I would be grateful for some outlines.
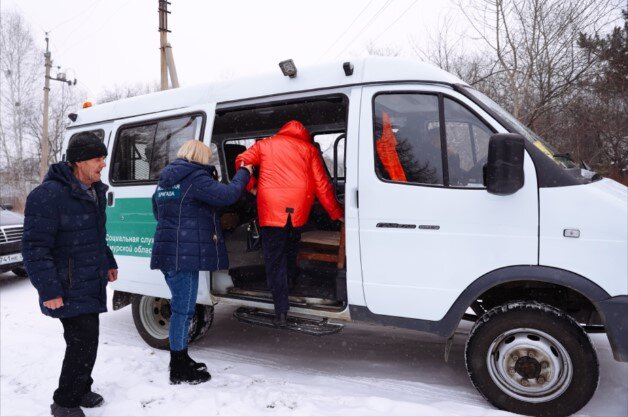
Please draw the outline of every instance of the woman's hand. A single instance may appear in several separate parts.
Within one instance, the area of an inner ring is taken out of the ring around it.
[[[247,170],[248,170],[250,175],[253,175],[253,165],[249,164],[248,165],[244,165],[244,163],[242,163],[241,166],[242,167]]]

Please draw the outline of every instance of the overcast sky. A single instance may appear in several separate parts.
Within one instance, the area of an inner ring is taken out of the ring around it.
[[[171,0],[169,26],[172,32],[169,36],[181,85],[189,85],[250,74],[278,70],[278,61],[293,58],[297,67],[320,62],[366,55],[366,44],[397,47],[405,56],[415,56],[409,46],[409,38],[422,43],[442,20],[460,15],[451,0],[312,0],[308,1],[260,0],[256,1],[232,0],[225,1]],[[96,99],[102,90],[118,84],[159,81],[159,65],[158,0],[0,0],[2,10],[13,10],[21,14],[32,27],[36,41],[44,48],[44,32],[49,31],[53,63],[67,72],[69,78],[75,78],[91,99]]]

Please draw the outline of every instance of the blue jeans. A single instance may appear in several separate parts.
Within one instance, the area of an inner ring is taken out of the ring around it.
[[[181,351],[187,348],[188,344],[190,323],[195,311],[198,287],[199,271],[161,271],[164,273],[166,282],[170,289],[172,296],[170,304],[172,315],[171,315],[169,331],[170,351]]]

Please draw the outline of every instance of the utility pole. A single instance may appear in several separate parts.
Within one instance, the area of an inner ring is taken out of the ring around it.
[[[158,30],[160,33],[160,51],[161,73],[161,90],[165,90],[169,88],[168,78],[170,78],[172,88],[178,88],[179,84],[171,46],[168,42],[167,38],[167,34],[171,32],[168,28],[168,16],[170,13],[167,6],[171,4],[168,0],[158,0],[159,4],[158,10],[159,14],[159,26]]]
[[[44,93],[43,116],[43,129],[41,143],[41,154],[39,174],[42,181],[48,170],[49,146],[48,117],[49,108],[50,74],[50,70],[52,66],[51,54],[49,50],[49,42],[48,33],[46,33],[46,50],[44,55],[45,57],[45,78]]]
[[[50,150],[49,141],[49,131],[48,127],[49,123],[49,102],[50,80],[60,81],[68,84],[69,85],[76,85],[76,79],[72,81],[66,79],[65,73],[58,73],[56,77],[51,77],[50,72],[52,65],[51,53],[49,50],[49,41],[48,34],[46,31],[46,50],[44,54],[45,58],[45,78],[44,93],[43,116],[43,120],[41,146],[41,155],[39,172],[41,181],[47,173],[48,167],[48,162]]]

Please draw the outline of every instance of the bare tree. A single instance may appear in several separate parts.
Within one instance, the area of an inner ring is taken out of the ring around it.
[[[129,84],[116,85],[106,90],[99,96],[98,101],[100,103],[104,103],[145,94],[153,92],[160,91],[160,85],[155,81],[152,82]]]
[[[423,45],[414,37],[410,37],[409,42],[411,48],[419,59],[432,63],[444,70],[457,76],[463,80],[489,94],[490,83],[482,84],[494,75],[497,67],[495,60],[491,59],[489,55],[479,52],[473,52],[467,45],[468,41],[466,33],[460,33],[453,28],[454,24],[452,18],[448,16],[440,19],[435,32],[427,33],[427,42]]]
[[[495,58],[498,66],[496,73],[502,87],[502,97],[498,99],[502,104],[506,104],[513,114],[529,126],[533,127],[539,116],[559,103],[560,98],[570,93],[571,89],[592,67],[595,62],[589,55],[581,53],[576,43],[580,32],[596,33],[614,18],[613,13],[617,7],[618,0],[460,0],[459,7],[483,42]]]
[[[82,89],[62,83],[51,88],[49,107],[49,128],[48,137],[50,144],[50,154],[48,160],[52,163],[60,162],[61,157],[65,130],[70,122],[68,115],[84,101],[86,94]],[[43,103],[39,103],[37,112],[27,122],[28,129],[30,133],[35,140],[37,146],[35,147],[38,157],[40,155],[42,135],[43,111]]]
[[[6,12],[0,15],[0,80],[0,158],[0,168],[9,173],[6,177],[6,185],[19,201],[23,201],[28,191],[28,183],[32,178],[32,172],[27,171],[28,165],[23,163],[25,159],[33,156],[33,149],[34,141],[27,129],[27,121],[33,117],[38,107],[37,103],[39,96],[37,87],[41,85],[39,76],[43,69],[43,56],[37,48],[31,35],[29,28],[21,16],[14,12]]]
[[[371,41],[366,47],[367,53],[372,56],[399,56],[401,52],[400,48],[394,45],[377,45]]]

